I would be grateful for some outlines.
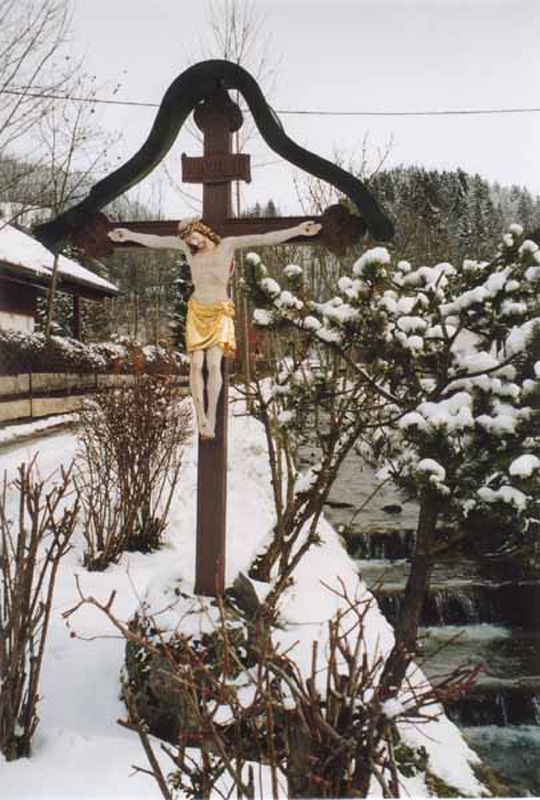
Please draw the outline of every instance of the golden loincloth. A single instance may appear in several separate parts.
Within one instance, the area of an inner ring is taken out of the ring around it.
[[[234,302],[230,300],[209,305],[202,304],[193,297],[189,299],[186,326],[186,348],[188,353],[198,350],[205,350],[215,346],[220,346],[225,356],[233,356],[236,348],[234,321]]]

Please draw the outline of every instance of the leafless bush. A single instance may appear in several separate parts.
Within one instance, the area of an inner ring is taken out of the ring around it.
[[[4,476],[2,495],[0,499],[0,562],[2,581],[0,596],[0,750],[8,761],[30,755],[31,741],[39,721],[37,710],[39,682],[56,578],[61,559],[70,548],[70,543],[78,513],[77,500],[68,507],[63,506],[72,491],[71,468],[67,471],[61,470],[61,481],[51,489],[46,488],[45,482],[35,477],[34,463],[20,465],[17,479],[11,485]],[[7,501],[8,491],[15,489],[19,494],[17,517],[18,530],[14,532],[14,524],[8,515]]]
[[[271,786],[271,797],[362,797],[368,794],[373,779],[378,783],[383,797],[400,797],[401,778],[429,768],[425,749],[408,747],[401,739],[396,722],[419,722],[436,718],[441,708],[433,703],[466,690],[475,670],[457,670],[436,689],[426,684],[404,686],[398,698],[390,696],[378,682],[384,665],[384,655],[367,650],[363,633],[371,601],[350,597],[343,585],[337,591],[343,609],[328,623],[328,637],[324,652],[317,641],[313,642],[310,669],[302,669],[294,660],[294,651],[285,651],[276,644],[267,620],[261,615],[255,625],[244,624],[244,635],[239,635],[238,618],[231,617],[231,610],[221,603],[219,619],[212,633],[200,639],[179,633],[167,638],[161,634],[155,617],[140,616],[127,625],[113,613],[114,593],[105,604],[80,593],[80,601],[66,616],[89,604],[99,607],[133,647],[142,671],[152,672],[151,681],[167,682],[167,692],[175,709],[181,708],[183,717],[174,746],[160,746],[174,764],[173,772],[165,774],[150,742],[151,729],[140,711],[138,684],[132,680],[124,687],[129,721],[120,723],[137,731],[151,768],[135,768],[154,777],[164,798],[172,800],[182,791],[182,796],[207,798],[213,796],[249,798],[270,793],[262,789],[263,771]]]
[[[85,516],[84,534],[86,539],[85,565],[91,569],[104,569],[109,563],[115,563],[124,551],[150,552],[159,546],[181,466],[182,446],[190,432],[191,411],[187,403],[182,403],[172,375],[157,376],[144,374],[139,370],[130,385],[98,394],[81,412],[80,449],[78,455],[77,483]]]
[[[355,379],[346,364],[324,350],[292,336],[285,344],[280,334],[273,332],[267,335],[268,352],[274,356],[273,373],[270,381],[255,374],[249,388],[251,413],[263,426],[266,440],[276,518],[272,534],[250,568],[250,577],[268,583],[275,573],[280,577],[274,584],[269,600],[277,601],[306,552],[319,541],[318,527],[327,500],[343,462],[362,432],[371,426],[367,411],[374,406],[371,390]],[[306,473],[299,468],[302,449],[317,453],[318,462]]]

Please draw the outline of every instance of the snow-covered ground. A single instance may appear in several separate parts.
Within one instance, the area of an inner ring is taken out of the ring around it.
[[[24,440],[37,437],[36,435],[54,431],[54,429],[73,424],[76,414],[64,414],[28,422],[8,425],[0,429],[0,445],[11,444],[15,444]],[[2,457],[2,463],[4,463],[4,457]]]
[[[143,598],[150,598],[154,609],[179,582],[187,593],[193,590],[195,554],[197,444],[194,438],[185,454],[182,474],[171,510],[166,546],[154,555],[127,554],[119,565],[111,567],[104,573],[88,573],[82,566],[83,538],[76,539],[74,548],[65,558],[59,574],[41,685],[40,720],[31,758],[7,763],[0,757],[0,798],[7,800],[19,798],[160,798],[160,792],[151,777],[133,773],[132,765],[148,766],[136,735],[116,723],[126,713],[119,696],[125,642],[117,637],[103,614],[86,606],[70,618],[70,629],[61,613],[77,604],[76,575],[85,593],[106,601],[113,589],[117,591],[116,614],[125,620],[132,616]],[[245,573],[273,524],[274,514],[264,436],[258,423],[248,417],[233,417],[230,424],[227,583],[231,583],[241,569]],[[298,663],[310,665],[312,640],[324,645],[327,621],[336,611],[340,600],[320,583],[336,586],[340,578],[352,594],[364,591],[353,561],[348,557],[332,527],[324,519],[320,528],[322,543],[307,554],[297,570],[295,584],[288,590],[280,609],[287,624],[279,636],[284,645],[297,643],[293,652]],[[431,770],[467,796],[479,796],[483,790],[469,764],[479,760],[467,746],[455,725],[443,716],[422,726],[410,726],[403,732],[410,744],[423,745],[429,753]],[[13,475],[17,465],[37,452],[39,468],[44,476],[72,460],[77,445],[74,433],[62,432],[0,451],[2,469]],[[385,650],[392,644],[393,633],[376,606],[368,613],[367,647]],[[416,777],[403,780],[403,795],[416,797],[428,795],[423,779]]]

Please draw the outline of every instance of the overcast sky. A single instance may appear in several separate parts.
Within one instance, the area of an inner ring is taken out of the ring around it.
[[[540,108],[538,88],[540,73],[540,1],[531,0],[253,0],[256,13],[265,17],[260,46],[267,42],[268,59],[276,66],[275,86],[268,99],[277,111],[408,112]],[[387,166],[416,164],[435,169],[462,168],[503,184],[523,185],[540,195],[540,112],[507,114],[438,116],[331,116],[279,114],[287,133],[302,146],[331,159],[336,149],[348,154],[359,154],[367,135],[369,159],[373,165],[392,140]],[[201,43],[210,40],[208,4],[203,0],[69,0],[73,10],[72,50],[85,55],[87,66],[103,87],[99,96],[108,97],[116,81],[122,84],[114,99],[159,103],[171,82],[192,63],[220,53],[206,49]],[[272,197],[286,214],[300,211],[294,188],[294,170],[281,160],[256,136],[247,143],[246,151],[252,154],[253,183],[243,190],[243,207]],[[101,125],[124,134],[117,154],[125,161],[144,143],[157,109],[120,106],[100,108]],[[140,186],[141,199],[160,191],[164,214],[177,217],[191,210],[160,169]],[[182,135],[164,163],[171,175],[179,177],[181,152],[200,155],[200,145],[187,134]],[[189,192],[200,198],[200,188],[190,186]],[[225,0],[214,0],[218,8]]]

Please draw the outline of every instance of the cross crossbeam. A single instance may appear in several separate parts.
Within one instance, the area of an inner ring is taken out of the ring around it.
[[[261,234],[295,226],[306,220],[312,220],[323,224],[323,217],[315,215],[310,217],[303,216],[263,217],[229,218],[212,225],[213,230],[223,237],[256,234]],[[179,220],[155,221],[135,221],[122,222],[122,227],[138,233],[151,233],[157,235],[177,235]],[[287,241],[287,245],[292,243],[309,244],[321,244],[323,240],[323,235],[322,231],[306,240],[306,237],[296,237]],[[114,243],[115,248],[143,247],[133,241],[129,240],[121,243]]]
[[[347,248],[358,241],[366,231],[360,216],[350,213],[345,206],[338,204],[328,207],[322,215],[266,217],[228,217],[213,223],[212,227],[221,237],[263,234],[296,226],[305,221],[313,221],[322,225],[321,231],[314,236],[306,237],[297,236],[288,240],[286,244],[305,245],[322,245],[337,255],[343,255]],[[137,221],[122,222],[122,226],[137,233],[149,233],[166,236],[177,236],[179,220]],[[132,241],[113,244],[117,248],[141,247],[142,246]],[[208,222],[207,218],[203,217],[204,221]]]

